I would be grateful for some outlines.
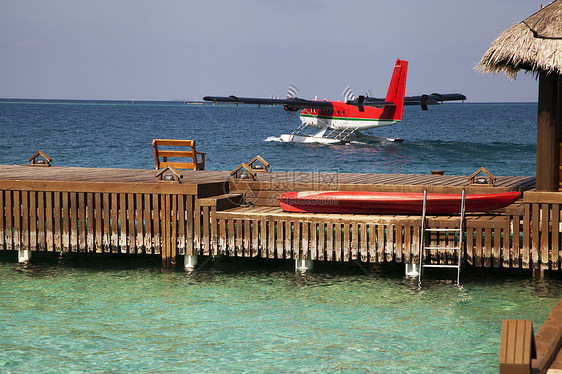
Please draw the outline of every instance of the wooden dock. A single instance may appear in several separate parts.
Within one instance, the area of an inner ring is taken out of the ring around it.
[[[502,192],[516,190],[525,192],[521,202],[502,211],[468,215],[466,219],[464,263],[478,267],[529,268],[547,270],[560,270],[560,196],[556,193],[539,193],[533,191],[535,180],[531,177],[498,177],[494,186],[469,184],[466,176],[426,175],[388,175],[339,173],[259,172],[256,180],[232,179],[227,171],[182,171],[182,183],[158,181],[155,170],[54,167],[42,167],[27,165],[0,165],[0,250],[150,254],[161,255],[164,267],[175,267],[179,256],[218,255],[288,259],[304,259],[322,261],[415,262],[419,252],[421,216],[408,215],[300,214],[282,212],[275,201],[279,193],[294,190],[345,190],[394,191],[460,193],[464,187],[468,193]],[[445,250],[432,252],[429,260],[435,263],[448,263],[454,261],[454,251]],[[429,226],[449,229],[458,217],[429,217]],[[454,234],[445,232],[430,239],[441,246],[453,248]],[[254,206],[240,207],[241,202],[251,202]]]

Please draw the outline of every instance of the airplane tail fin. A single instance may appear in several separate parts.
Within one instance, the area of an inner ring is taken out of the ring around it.
[[[395,65],[386,97],[385,101],[394,103],[394,106],[390,107],[385,107],[382,118],[386,118],[398,121],[402,120],[404,102],[406,83],[408,65],[407,61],[398,59]]]

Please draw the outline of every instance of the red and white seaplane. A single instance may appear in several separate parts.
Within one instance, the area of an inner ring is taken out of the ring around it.
[[[354,141],[384,141],[403,142],[401,138],[382,138],[363,133],[362,131],[380,127],[392,125],[402,120],[404,105],[421,105],[423,110],[427,110],[427,105],[436,105],[443,101],[466,100],[465,96],[461,94],[436,94],[405,97],[406,82],[408,65],[407,61],[398,59],[395,64],[387,94],[385,99],[375,98],[368,96],[348,97],[346,101],[309,100],[290,96],[285,99],[269,98],[251,98],[232,96],[225,97],[215,96],[206,96],[202,99],[206,101],[242,104],[273,105],[282,105],[287,111],[295,111],[302,108],[300,115],[302,124],[291,134],[282,134],[279,140],[283,142],[333,144],[344,144]],[[321,130],[309,135],[305,135],[301,132],[309,126]]]

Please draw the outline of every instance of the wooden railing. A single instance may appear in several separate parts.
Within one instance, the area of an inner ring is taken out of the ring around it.
[[[548,270],[556,270],[560,269],[561,229],[560,212],[562,200],[562,193],[554,192],[526,192],[524,195],[525,210],[521,221],[522,237],[521,249],[525,255],[529,250],[530,262],[534,269]]]
[[[364,262],[409,261],[410,257],[419,255],[419,229],[414,222],[407,219],[399,221],[382,217],[384,216],[343,220],[339,217],[317,216],[298,214],[287,215],[263,212],[248,215],[242,210],[238,213],[218,212],[211,207],[203,206],[201,210],[200,221],[194,225],[200,228],[195,230],[195,248],[203,255],[223,254],[244,257],[261,257],[283,259],[304,259],[334,261],[342,261],[359,260]]]
[[[210,206],[200,206],[195,217],[194,244],[194,254],[209,255],[223,254],[232,256],[294,259],[307,258],[312,260],[381,262],[386,261],[407,262],[419,256],[419,246],[421,219],[415,216],[388,216],[287,214],[274,207],[260,207],[221,212]],[[562,201],[562,194],[526,192],[522,203],[509,208],[506,213],[467,215],[465,231],[463,256],[467,264],[477,267],[512,268],[550,270],[560,270],[560,253],[561,233],[560,208]],[[433,246],[446,246],[452,249],[431,253],[432,262],[454,263],[452,232],[446,232],[431,238]],[[453,228],[457,223],[457,217],[434,217],[429,220],[430,227]]]
[[[421,224],[421,216],[335,215],[317,214],[287,214],[274,207],[247,208],[221,212],[210,206],[201,206],[199,217],[195,218],[195,253],[206,255],[224,254],[232,256],[289,259],[309,259],[313,260],[379,262],[389,261],[404,262],[415,261],[419,256]],[[465,236],[465,259],[469,264],[480,267],[505,266],[509,263],[509,256],[503,262],[501,255],[509,254],[510,234],[506,215],[468,215]],[[431,247],[444,247],[444,250],[432,250],[429,257],[433,263],[452,263],[456,261],[454,248],[459,235],[448,231],[430,236]],[[428,221],[429,227],[454,229],[458,222],[458,217],[431,217]]]
[[[0,206],[5,207],[0,215],[0,249],[11,250],[29,249],[36,251],[111,253],[147,254],[161,254],[164,267],[173,267],[176,262],[176,255],[185,253],[186,247],[191,247],[193,242],[193,206],[194,196],[189,194],[178,194],[127,192],[100,192],[0,190]]]
[[[221,210],[212,199],[198,199],[196,189],[188,190],[180,184],[151,187],[124,184],[110,187],[99,185],[71,188],[42,184],[40,189],[35,181],[31,187],[0,189],[0,250],[30,249],[34,251],[112,253],[161,254],[164,267],[174,267],[177,255],[191,254],[212,255],[221,253],[232,256],[345,261],[381,262],[386,261],[407,262],[419,256],[420,216],[333,215],[287,214],[274,207],[261,207]],[[521,204],[501,214],[468,215],[466,220],[464,260],[475,267],[495,267],[546,270],[559,270],[561,258],[561,213],[562,193],[526,192]],[[429,220],[430,227],[454,228],[458,217],[434,217]],[[454,263],[453,250],[431,253],[432,262]],[[453,247],[453,233],[443,233],[432,239],[437,246]]]

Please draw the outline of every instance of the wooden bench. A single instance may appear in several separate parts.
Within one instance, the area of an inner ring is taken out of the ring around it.
[[[196,144],[195,140],[158,139],[153,139],[153,148],[155,159],[156,169],[160,169],[169,165],[179,169],[205,170],[205,152],[196,152]],[[168,161],[168,158],[185,158],[192,159],[189,161]],[[167,149],[158,149],[159,146],[165,146]],[[178,150],[179,147],[182,150]]]
[[[543,374],[547,372],[558,353],[562,344],[562,332],[560,329],[560,318],[557,319],[553,318],[554,309],[535,337],[533,331],[532,322],[529,320],[502,320],[502,328],[500,352],[500,374]]]
[[[536,357],[536,352],[532,321],[528,320],[502,320],[502,327],[500,353],[500,374],[531,374],[531,360]]]

